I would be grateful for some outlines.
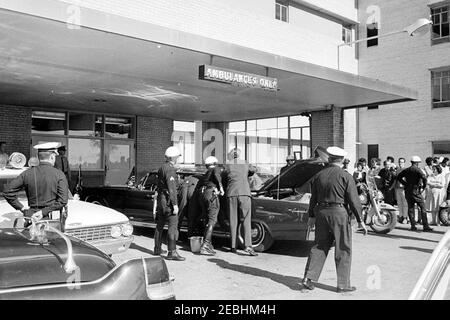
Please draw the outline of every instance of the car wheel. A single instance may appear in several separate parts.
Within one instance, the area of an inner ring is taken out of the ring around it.
[[[440,209],[439,214],[439,219],[444,226],[450,226],[450,211],[448,207],[444,207]]]
[[[252,221],[251,224],[252,246],[255,251],[262,252],[267,251],[273,245],[274,241],[273,237],[267,229],[262,223]],[[243,248],[245,247],[244,238],[244,229],[242,223],[238,226],[238,245]]]

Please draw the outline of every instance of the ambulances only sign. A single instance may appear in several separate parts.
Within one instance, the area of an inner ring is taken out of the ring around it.
[[[267,77],[254,74],[246,73],[241,72],[212,66],[208,65],[201,65],[199,68],[199,79],[219,82],[226,83],[234,85],[254,88],[258,88],[273,91],[277,91],[278,87],[278,80],[274,78]]]

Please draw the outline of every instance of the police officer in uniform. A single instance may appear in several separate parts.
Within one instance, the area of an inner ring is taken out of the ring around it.
[[[222,180],[221,176],[222,170],[217,165],[219,160],[215,157],[211,156],[205,159],[205,164],[207,168],[207,171],[202,178],[200,182],[200,197],[199,201],[202,209],[202,216],[205,217],[206,222],[204,237],[204,241],[201,246],[200,253],[206,255],[214,255],[215,253],[212,243],[212,237],[213,229],[216,223],[220,209],[220,201],[219,196],[224,195],[224,190],[222,184]]]
[[[410,220],[412,232],[417,230],[416,225],[415,216],[415,202],[418,205],[421,215],[423,226],[423,231],[426,232],[433,231],[433,228],[430,228],[428,223],[427,214],[425,207],[424,200],[422,193],[426,186],[427,179],[423,171],[419,167],[421,160],[419,156],[413,156],[411,159],[411,166],[401,171],[397,177],[397,181],[404,185],[405,193],[405,197],[407,201],[408,207],[408,215]]]
[[[179,255],[176,249],[176,242],[178,239],[178,215],[179,211],[177,199],[178,181],[178,177],[174,166],[177,162],[178,158],[181,154],[179,150],[175,147],[168,147],[165,153],[166,161],[158,171],[157,202],[156,223],[155,238],[154,255],[160,255],[164,253],[161,248],[162,242],[162,235],[164,226],[168,221],[168,253],[166,259],[178,261],[183,261],[186,259]]]
[[[362,208],[359,200],[355,183],[352,176],[342,168],[344,158],[347,154],[343,149],[336,147],[330,147],[326,150],[329,154],[329,165],[314,176],[311,183],[311,194],[308,226],[312,228],[315,224],[315,244],[311,250],[307,263],[302,284],[305,289],[313,290],[315,287],[314,282],[318,281],[320,275],[328,253],[335,240],[335,259],[337,274],[337,292],[350,292],[357,289],[350,286],[351,255],[352,251],[351,222],[350,212],[346,210],[347,205],[355,216],[359,226],[367,235],[367,230],[360,217]]]
[[[54,142],[49,142],[33,146],[38,151],[39,165],[30,168],[11,181],[4,192],[4,196],[6,200],[14,209],[19,210],[27,217],[31,217],[36,220],[45,219],[51,219],[50,212],[61,210],[68,204],[68,183],[64,173],[54,167],[55,158],[58,154],[57,149],[60,143]],[[28,207],[23,206],[18,199],[18,192],[25,190],[28,200]]]
[[[257,254],[252,247],[251,230],[251,193],[248,178],[249,175],[254,174],[254,168],[250,167],[245,161],[239,159],[240,155],[240,149],[234,148],[228,155],[229,160],[225,167],[224,173],[224,177],[226,184],[226,192],[228,212],[230,224],[231,244],[231,252],[236,253],[236,241],[238,222],[240,217],[243,221],[245,252],[251,256],[257,256]]]

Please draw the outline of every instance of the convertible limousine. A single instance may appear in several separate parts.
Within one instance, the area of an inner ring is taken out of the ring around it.
[[[315,157],[307,160],[299,160],[289,168],[278,175],[266,181],[261,188],[253,193],[252,200],[252,240],[254,249],[258,251],[266,251],[271,247],[275,240],[308,240],[307,215],[310,196],[310,179],[318,172],[324,168],[328,160],[328,155],[324,149],[318,148],[315,152]],[[84,188],[81,196],[82,200],[113,208],[127,215],[134,226],[155,227],[154,214],[156,209],[155,196],[157,177],[157,172],[149,172],[135,186],[104,186]],[[217,224],[214,232],[216,236],[229,236],[229,228],[225,210],[221,210]],[[200,168],[193,170],[180,170],[178,175],[182,178],[199,175],[203,172]],[[243,243],[242,230],[239,226],[238,237],[241,247]]]

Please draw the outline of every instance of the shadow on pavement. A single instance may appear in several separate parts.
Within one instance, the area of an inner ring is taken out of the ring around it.
[[[433,249],[420,248],[416,247],[406,246],[400,246],[399,248],[407,250],[413,250],[422,252],[431,254],[433,251]]]
[[[302,291],[302,287],[298,284],[301,282],[301,278],[297,277],[287,276],[268,271],[253,267],[246,266],[235,264],[230,263],[224,260],[215,258],[207,259],[207,261],[217,264],[220,268],[231,270],[245,274],[266,278],[283,285],[294,291]],[[335,292],[337,288],[319,283],[316,283],[316,287],[321,289]]]
[[[310,251],[315,242],[311,241],[303,241],[281,240],[277,240],[273,245],[265,254],[273,254],[290,256],[297,257],[308,257]]]
[[[385,234],[378,234],[374,232],[370,231],[369,231],[367,236],[372,236],[389,238],[394,239],[405,239],[410,240],[421,241],[437,243],[440,241],[416,237],[403,235]],[[420,230],[416,231],[411,231],[411,233],[416,234],[420,234]]]
[[[138,245],[136,243],[132,243],[129,248],[132,249],[138,250],[138,251],[152,255],[154,254],[153,250],[148,249]]]

